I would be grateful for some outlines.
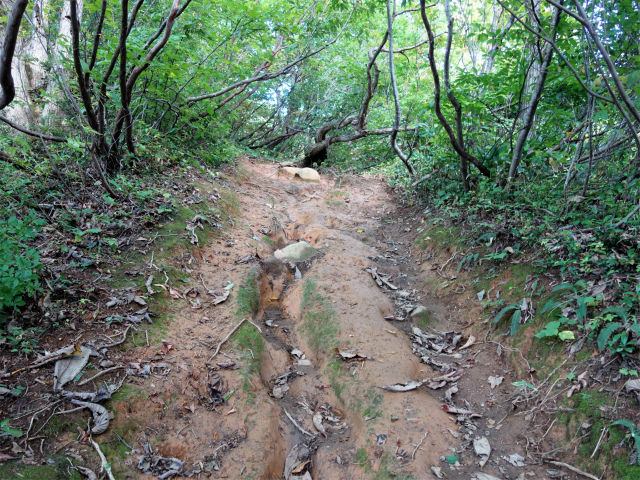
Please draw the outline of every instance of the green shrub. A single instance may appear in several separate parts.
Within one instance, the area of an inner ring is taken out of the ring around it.
[[[5,219],[0,219],[0,310],[16,309],[21,306],[25,305],[25,298],[39,290],[39,277],[35,271],[42,267],[39,261],[39,254],[37,250],[25,244],[35,238],[41,227],[45,222],[37,218],[35,212],[31,211],[24,219],[18,219],[15,215]]]

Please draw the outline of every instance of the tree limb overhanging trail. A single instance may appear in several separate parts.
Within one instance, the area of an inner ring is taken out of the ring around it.
[[[26,134],[32,136],[44,139],[49,141],[66,143],[68,138],[54,136],[50,135],[42,134],[23,127],[17,124],[4,116],[0,115],[0,120],[8,125],[14,129]]]
[[[307,149],[303,163],[304,166],[309,167],[315,163],[319,165],[327,158],[327,150],[330,145],[336,143],[353,141],[371,135],[392,133],[393,128],[373,130],[366,130],[366,119],[369,109],[370,103],[378,87],[379,77],[381,72],[376,62],[376,60],[388,38],[389,33],[387,30],[379,47],[369,51],[369,61],[366,72],[368,80],[365,96],[358,114],[351,114],[339,119],[323,124],[317,131],[314,139],[316,143]],[[350,125],[355,128],[355,132],[348,134],[331,136],[327,137],[328,133],[334,130],[343,128]],[[373,76],[371,74],[372,67],[374,71]]]
[[[28,0],[16,0],[12,8],[8,18],[2,47],[0,50],[0,86],[2,90],[0,94],[0,111],[12,102],[15,97],[15,87],[11,69],[12,59],[13,59],[21,22],[25,10],[28,4]]]
[[[429,46],[428,59],[434,82],[434,106],[438,120],[445,130],[449,138],[451,144],[456,153],[475,165],[482,174],[487,177],[491,177],[491,172],[484,166],[480,160],[465,150],[464,146],[460,145],[451,127],[442,112],[440,102],[441,90],[439,75],[437,68],[434,54],[435,48],[435,40],[432,29],[426,14],[426,1],[420,0],[420,7],[421,17],[429,38]]]
[[[200,101],[221,96],[235,89],[254,82],[274,79],[287,73],[294,67],[310,57],[314,56],[330,47],[331,45],[335,44],[342,34],[349,22],[357,6],[358,2],[356,1],[352,10],[347,19],[335,37],[330,41],[321,47],[311,52],[300,56],[293,61],[289,63],[279,70],[275,72],[256,75],[234,83],[218,91],[202,95],[187,98],[184,103],[187,106]]]

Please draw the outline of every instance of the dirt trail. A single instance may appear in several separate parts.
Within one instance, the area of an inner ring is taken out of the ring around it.
[[[528,463],[527,450],[536,443],[527,437],[525,417],[512,415],[513,376],[494,344],[478,341],[469,348],[459,349],[469,338],[468,326],[482,314],[468,293],[439,298],[429,294],[428,284],[436,274],[414,251],[416,210],[400,205],[381,180],[351,176],[324,178],[314,184],[282,174],[275,165],[242,161],[235,177],[242,177],[236,192],[242,200],[242,213],[229,233],[201,251],[192,279],[202,278],[200,302],[208,304],[205,288],[222,292],[229,281],[235,285],[227,303],[195,309],[182,300],[172,300],[173,318],[166,333],[165,355],[152,347],[139,348],[135,355],[158,366],[150,380],[139,382],[146,394],[118,404],[114,429],[129,426],[129,440],[142,445],[148,438],[162,456],[179,458],[192,470],[217,478],[281,478],[293,468],[289,478],[338,479],[385,478],[436,478],[438,468],[449,477],[472,478],[480,469],[473,442],[482,447],[484,437],[493,449],[482,471],[498,478],[545,478],[546,471],[538,466],[516,467],[501,457],[518,454]],[[273,258],[275,250],[305,239],[317,251],[309,260],[292,263]],[[246,322],[207,366],[215,347],[247,312],[254,326]],[[413,391],[393,392],[378,387],[414,381],[426,383]],[[373,267],[397,290],[378,286],[366,269]],[[209,386],[219,374],[221,381],[220,395],[229,399],[215,406],[215,392]],[[333,348],[367,357],[350,363],[335,355]],[[444,404],[482,415],[456,415],[443,411]],[[115,468],[133,475],[132,462],[116,460]],[[428,309],[414,320],[403,320],[417,306]],[[502,384],[492,389],[488,377],[503,377]],[[237,370],[216,367],[223,362],[236,362]],[[314,426],[314,417],[321,422],[322,433]]]

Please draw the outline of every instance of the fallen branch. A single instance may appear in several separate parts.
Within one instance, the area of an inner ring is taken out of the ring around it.
[[[307,431],[300,426],[292,417],[288,412],[286,409],[283,409],[286,415],[293,424],[298,430],[304,434],[313,438],[315,438],[315,435]]]
[[[415,458],[415,455],[417,451],[422,444],[424,440],[427,436],[429,432],[427,430],[424,435],[419,443],[419,444],[416,445],[414,450],[412,454],[412,460],[416,459]]]
[[[119,345],[125,342],[128,332],[131,328],[131,326],[127,326],[123,334],[122,339],[116,342],[114,342],[110,344],[100,346],[100,348],[111,348],[111,347]]]
[[[109,372],[120,369],[124,368],[124,366],[115,366],[99,372],[95,375],[90,378],[83,381],[77,384],[78,386],[82,386],[92,381],[98,377]]]
[[[600,480],[599,478],[595,476],[585,472],[564,462],[560,462],[544,459],[545,462],[559,467],[563,467],[568,469],[574,472],[587,478],[589,478],[593,480]]]
[[[116,480],[111,470],[111,466],[102,452],[98,444],[92,439],[90,441],[97,452],[101,460],[101,470],[104,470],[107,474],[109,480]]]
[[[243,318],[227,335],[218,345],[215,351],[211,357],[204,363],[208,365],[216,356],[219,352],[222,345],[228,341],[231,337],[240,327],[245,321],[248,321],[246,318]],[[257,328],[261,333],[261,331],[256,325],[249,321],[249,322]]]

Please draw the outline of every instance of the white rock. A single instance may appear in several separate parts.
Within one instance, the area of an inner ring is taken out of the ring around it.
[[[281,260],[288,260],[292,262],[299,262],[307,260],[316,254],[316,250],[308,243],[304,241],[302,241],[290,245],[281,250],[277,250],[273,253],[275,257]]]

